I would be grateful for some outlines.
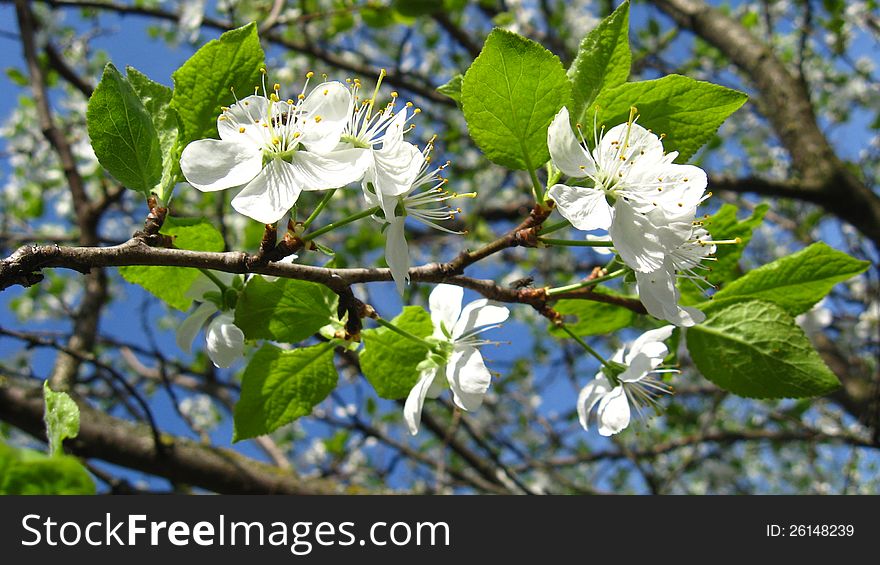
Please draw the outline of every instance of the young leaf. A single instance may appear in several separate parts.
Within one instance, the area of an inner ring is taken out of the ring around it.
[[[0,441],[0,495],[91,495],[96,493],[95,483],[86,469],[76,458],[61,454],[49,457],[42,453],[28,449],[12,447]]]
[[[837,284],[867,270],[871,263],[867,261],[861,261],[819,242],[791,255],[776,260],[751,271],[744,276],[734,281],[713,296],[716,301],[751,298],[765,300],[775,303],[791,315],[797,315],[807,311],[820,300]]]
[[[586,139],[592,139],[593,119],[589,112],[598,107],[598,123],[609,128],[627,121],[632,106],[638,109],[638,123],[658,134],[665,134],[664,149],[669,152],[679,151],[677,162],[685,162],[714,135],[718,128],[727,118],[744,104],[748,97],[743,93],[717,85],[678,75],[669,75],[660,79],[622,84],[614,88],[603,90],[596,99],[592,110],[588,107],[586,117],[581,121]]]
[[[107,63],[101,79],[89,100],[86,114],[87,128],[95,154],[100,164],[116,179],[128,188],[139,191],[148,196],[162,177],[162,154],[159,138],[150,115],[129,82],[112,64]]]
[[[386,328],[365,330],[361,333],[364,347],[359,357],[362,372],[380,397],[388,399],[405,398],[418,380],[419,373],[416,367],[427,357],[427,348],[412,340],[407,339]],[[391,321],[394,325],[418,337],[429,337],[433,331],[433,326],[429,314],[419,306],[406,306],[401,314]]]
[[[234,442],[270,433],[282,426],[311,413],[313,407],[322,401],[336,386],[338,376],[333,360],[334,346],[331,342],[295,350],[283,350],[271,345],[265,345],[255,354],[242,375],[242,389],[240,399],[234,410]]]
[[[234,100],[232,89],[240,98],[252,94],[255,86],[260,84],[261,74],[260,70],[263,66],[264,54],[258,38],[256,24],[252,23],[242,27],[222,34],[219,39],[208,42],[172,74],[174,88],[171,106],[179,115],[181,127],[179,146],[182,150],[189,142],[199,139],[217,137],[216,121],[221,112],[221,106],[230,105]]]
[[[581,122],[592,121],[592,116],[589,112],[591,104],[601,90],[624,84],[629,76],[632,58],[628,39],[629,23],[629,2],[625,1],[613,13],[599,23],[581,42],[577,54],[568,71],[568,75],[572,84],[572,102],[569,114]]]
[[[446,83],[438,87],[436,90],[440,93],[456,101],[456,103],[461,107],[461,94],[463,75],[457,74]]]
[[[120,275],[129,282],[139,285],[174,308],[183,311],[188,310],[193,301],[184,295],[200,274],[197,269],[182,267],[148,266],[126,266],[119,268]],[[223,237],[209,220],[201,218],[177,218],[168,216],[165,221],[161,233],[175,237],[174,243],[177,248],[190,250],[218,252],[224,249]]]
[[[461,89],[461,101],[465,118],[472,138],[491,161],[511,169],[535,169],[548,161],[547,132],[550,122],[561,107],[570,102],[570,85],[561,63],[557,57],[538,44],[511,32],[495,29],[489,35],[480,54],[465,74]]]
[[[825,364],[791,316],[775,304],[756,299],[724,305],[720,304],[707,310],[707,320],[701,324],[688,329],[687,336],[688,350],[697,367],[705,377],[719,386],[739,396],[759,398],[799,398],[817,396],[829,393],[839,387],[839,381]]]
[[[43,389],[45,406],[44,420],[46,425],[50,456],[63,455],[62,443],[64,439],[76,437],[79,433],[80,417],[79,408],[70,396],[64,392],[56,392],[51,390],[47,379],[44,383]]]
[[[235,323],[244,333],[248,339],[268,339],[280,342],[297,343],[317,333],[320,328],[328,324],[331,318],[335,317],[338,297],[321,285],[304,281],[280,278],[271,283],[259,276],[250,279],[238,301],[235,314]]]
[[[179,171],[179,155],[175,150],[178,134],[177,114],[171,109],[172,90],[168,87],[153,81],[129,65],[126,69],[129,82],[150,116],[154,127],[157,133],[162,157],[162,175],[160,180],[153,190],[162,202],[167,202]]]

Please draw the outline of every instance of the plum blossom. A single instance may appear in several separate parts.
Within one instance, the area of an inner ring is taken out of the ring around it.
[[[223,303],[217,284],[204,275],[200,275],[184,295],[202,303],[181,324],[176,333],[176,342],[181,351],[190,352],[196,335],[207,322],[205,333],[208,356],[217,368],[227,368],[244,355],[244,333],[234,323],[234,317],[231,310],[222,309],[217,303]],[[213,276],[227,287],[233,286],[236,275],[220,272],[211,272]],[[220,295],[219,299],[210,293]]]
[[[348,123],[353,103],[349,89],[340,82],[331,81],[319,84],[306,96],[307,83],[296,101],[279,99],[280,86],[275,83],[272,93],[267,95],[251,95],[224,109],[217,122],[220,139],[204,139],[191,142],[182,153],[180,163],[182,172],[189,183],[200,191],[208,192],[243,186],[231,203],[237,211],[262,223],[274,223],[283,217],[294,204],[303,190],[325,190],[341,187],[361,179],[370,162],[369,155],[364,149],[352,148],[337,149],[344,129]]]
[[[452,389],[454,403],[463,410],[474,411],[480,406],[491,381],[491,376],[477,347],[490,342],[480,339],[479,334],[497,327],[509,317],[509,310],[505,307],[490,304],[485,298],[473,301],[462,308],[463,288],[439,283],[428,297],[434,331],[431,338],[443,352],[440,360],[429,357],[423,364],[419,380],[409,394],[404,407],[404,417],[412,435],[418,433],[425,398],[436,398],[447,386]]]
[[[384,194],[372,188],[365,182],[363,186],[365,199],[370,206],[379,207],[382,211],[375,217],[384,223],[386,240],[385,257],[390,269],[398,291],[402,295],[409,278],[408,272],[410,265],[409,250],[405,235],[405,219],[409,217],[432,228],[449,233],[457,234],[462,233],[444,227],[438,223],[455,218],[455,214],[462,210],[450,208],[445,202],[460,197],[473,197],[476,193],[458,194],[446,191],[443,187],[447,181],[441,174],[449,163],[434,167],[430,166],[430,154],[433,148],[432,139],[423,151],[418,153],[416,161],[419,165],[418,174],[404,193],[394,196]]]
[[[607,436],[617,434],[629,425],[631,417],[630,403],[641,413],[641,408],[656,405],[656,398],[661,394],[670,392],[667,386],[652,375],[665,372],[675,372],[671,369],[658,369],[668,352],[667,346],[662,342],[670,337],[674,329],[672,325],[645,332],[635,340],[627,352],[625,346],[616,352],[607,366],[598,372],[594,379],[580,391],[577,403],[577,408],[580,424],[585,430],[589,430],[588,421],[594,408],[598,404],[596,415],[600,435]]]
[[[705,172],[696,166],[673,164],[678,152],[665,153],[659,137],[636,123],[634,114],[628,122],[618,125],[601,135],[594,127],[595,149],[588,150],[582,137],[579,141],[570,126],[568,109],[563,106],[548,129],[548,144],[552,160],[556,167],[571,179],[571,184],[556,184],[550,188],[549,195],[556,203],[559,211],[575,228],[585,231],[608,230],[617,250],[624,262],[636,271],[651,272],[661,267],[667,250],[656,233],[656,227],[666,225],[666,218],[677,219],[689,214],[692,219],[696,207],[704,198],[707,179]],[[653,215],[653,223],[646,215],[655,209],[661,212]],[[681,241],[686,238],[689,230],[682,234]]]

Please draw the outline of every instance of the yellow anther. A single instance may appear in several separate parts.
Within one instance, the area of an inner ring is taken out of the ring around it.
[[[292,105],[294,104],[294,102],[293,100],[288,98],[286,101],[287,104]]]
[[[294,140],[295,139],[301,136],[301,132],[295,132],[293,136]]]
[[[225,116],[220,116],[219,118],[218,116],[218,121],[226,121],[228,118]]]
[[[398,97],[398,93],[396,91],[392,91],[390,94],[390,95],[392,98],[396,98]]]
[[[315,74],[311,71],[307,72],[306,75],[305,75],[307,79],[311,79],[314,75]]]
[[[280,85],[279,83],[275,83],[273,86],[273,90],[277,92],[280,91]]]
[[[277,145],[280,143],[280,139],[276,137],[275,136],[272,140],[273,145]]]
[[[271,93],[269,99],[273,102],[279,102],[280,100],[280,99],[276,93]]]
[[[261,73],[265,75],[266,73],[267,75],[267,71],[265,67],[261,67],[260,70]]]
[[[414,110],[414,114],[418,114],[421,113],[421,109],[419,108],[415,108]]]
[[[407,102],[406,105],[407,108],[409,108],[413,106],[413,103],[411,102]]]
[[[322,117],[320,116],[315,116],[314,120],[315,120],[316,123],[320,123],[322,121]]]
[[[303,100],[305,97],[305,95],[301,93],[302,94],[299,94],[297,98],[299,99],[297,100]]]
[[[323,92],[324,97],[325,96],[328,95],[329,91],[329,89],[325,89]]]
[[[240,133],[245,133],[246,129],[245,127],[240,127],[239,130]]]

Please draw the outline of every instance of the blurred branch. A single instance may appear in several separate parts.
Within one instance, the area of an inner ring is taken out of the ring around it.
[[[735,19],[699,0],[652,0],[655,5],[671,17],[680,25],[691,30],[726,55],[747,77],[760,92],[759,105],[791,156],[793,164],[799,173],[798,192],[792,196],[820,204],[857,228],[880,249],[880,198],[854,175],[838,157],[820,129],[804,82],[794,75],[774,53],[770,46],[755,36]]]
[[[212,447],[162,433],[160,450],[147,426],[116,418],[79,401],[81,421],[78,438],[67,441],[66,446],[71,453],[81,457],[99,459],[178,482],[225,494],[329,494],[341,492],[340,486],[334,482],[315,479],[303,479],[291,473],[241,455],[231,450]],[[42,394],[39,386],[10,379],[0,380],[0,418],[41,440],[45,438]]]

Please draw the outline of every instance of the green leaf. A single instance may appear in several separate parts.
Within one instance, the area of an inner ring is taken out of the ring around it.
[[[548,161],[547,132],[550,123],[558,110],[570,101],[570,85],[560,60],[540,45],[516,34],[496,28],[489,35],[480,54],[465,74],[461,90],[461,102],[471,137],[490,160],[511,169],[535,169]]]
[[[76,458],[61,454],[51,457],[36,451],[12,447],[0,441],[0,495],[86,495],[95,494],[96,489],[95,484],[89,473]]]
[[[269,433],[303,416],[310,414],[314,406],[321,402],[336,386],[338,375],[333,361],[334,343],[324,343],[319,345],[293,350],[283,350],[271,345],[265,345],[255,354],[242,375],[242,389],[240,399],[234,410],[234,442]]]
[[[629,1],[623,3],[610,15],[601,21],[581,42],[577,54],[568,71],[568,75],[572,84],[572,102],[569,114],[582,121],[591,121],[592,117],[585,114],[600,91],[623,84],[629,77],[632,57],[629,45]]]
[[[87,128],[95,154],[99,162],[114,178],[127,187],[141,192],[148,196],[150,191],[162,178],[162,155],[159,138],[150,115],[129,82],[112,64],[108,63],[105,68],[101,80],[95,89],[88,103],[87,112]]]
[[[153,81],[133,67],[128,66],[126,70],[129,82],[150,116],[158,137],[162,158],[162,177],[153,190],[162,202],[167,202],[179,172],[179,154],[175,149],[178,136],[178,124],[176,112],[170,106],[173,93],[171,88]]]
[[[801,398],[826,394],[839,387],[839,381],[822,360],[793,318],[780,307],[767,301],[751,300],[725,305],[720,304],[707,310],[707,320],[701,324],[688,329],[686,342],[693,361],[705,377],[719,386],[740,396],[759,398]]]
[[[428,351],[426,347],[410,339],[404,338],[391,330],[384,327],[362,331],[362,338],[365,347],[360,354],[360,364],[362,372],[380,397],[388,399],[405,398],[418,380],[419,374],[417,367],[427,356]],[[419,337],[428,337],[434,332],[430,316],[421,306],[406,306],[401,314],[392,320],[393,324],[401,329]]]
[[[576,316],[576,322],[566,322],[566,326],[578,336],[586,336],[608,334],[628,326],[633,322],[635,315],[631,310],[611,304],[587,300],[562,299],[555,303],[553,307],[559,313],[568,316]],[[558,328],[550,328],[550,334],[562,338],[569,338],[568,334]]]
[[[438,12],[443,11],[444,7],[442,2],[438,2],[435,0],[392,0],[391,7],[403,16],[411,17],[415,17],[432,14]]]
[[[70,396],[64,392],[56,392],[51,390],[47,379],[44,383],[43,390],[45,405],[45,411],[44,418],[47,430],[47,437],[49,441],[49,453],[53,456],[63,454],[62,443],[64,439],[77,437],[79,432],[80,420],[79,408]]]
[[[598,122],[608,129],[621,123],[625,123],[629,117],[631,107],[635,106],[638,110],[638,123],[658,134],[665,134],[664,149],[669,152],[679,151],[677,162],[685,162],[714,135],[718,128],[727,118],[744,104],[748,97],[743,93],[717,85],[678,75],[669,75],[660,79],[629,83],[602,91],[580,121],[584,129],[586,139],[592,139],[593,121],[592,110],[598,108]]]
[[[739,261],[745,249],[750,242],[754,231],[761,223],[770,205],[763,203],[755,207],[750,216],[742,220],[737,219],[737,208],[730,204],[724,204],[714,215],[702,221],[704,226],[714,240],[719,241],[740,239],[740,244],[725,244],[716,246],[715,260],[710,263],[711,271],[705,274],[707,281],[716,288],[722,288],[728,283],[741,276]],[[691,305],[703,302],[707,298],[697,286],[687,279],[683,279],[678,283],[682,294],[682,304]]]
[[[456,102],[461,107],[461,95],[463,75],[457,74],[446,83],[438,87],[436,90],[440,93],[456,101]]]
[[[118,268],[122,277],[129,282],[139,285],[174,308],[183,311],[188,310],[193,301],[184,295],[200,274],[199,269],[183,267],[147,266],[126,266]],[[183,218],[167,217],[162,228],[161,233],[175,237],[174,243],[177,248],[199,251],[219,252],[225,248],[222,235],[209,220],[202,218]]]
[[[174,89],[171,104],[180,117],[181,133],[179,141],[181,149],[192,141],[204,138],[212,138],[217,136],[216,121],[221,112],[221,106],[229,106],[234,100],[231,88],[241,97],[251,94],[255,86],[259,85],[264,61],[264,54],[258,38],[256,23],[251,24],[222,34],[219,39],[208,42],[172,74]]]
[[[827,294],[836,284],[866,271],[870,266],[870,262],[858,260],[823,243],[819,242],[791,255],[779,259],[751,271],[715,294],[714,300],[719,302],[730,299],[759,299],[773,302],[793,316],[807,311]]]
[[[244,333],[248,339],[267,339],[288,343],[297,343],[312,336],[335,317],[338,298],[322,285],[304,281],[280,278],[270,283],[260,276],[251,277],[237,303],[235,315],[235,323]]]

